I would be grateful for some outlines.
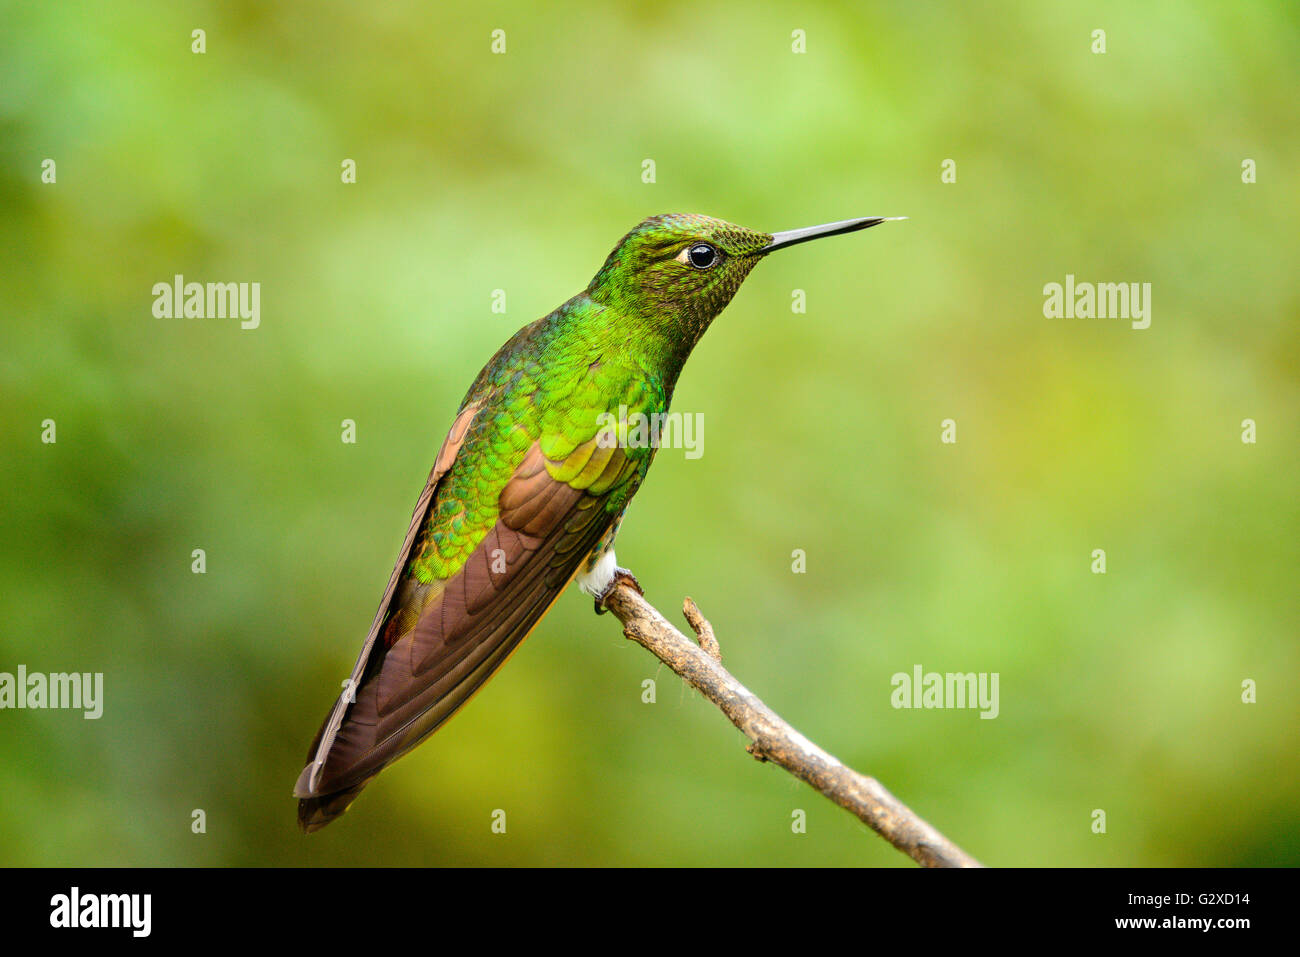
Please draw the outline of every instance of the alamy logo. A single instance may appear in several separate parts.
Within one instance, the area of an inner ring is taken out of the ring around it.
[[[627,448],[683,448],[687,459],[697,459],[702,456],[703,428],[703,413],[654,413],[630,412],[627,405],[621,403],[617,416],[611,412],[600,413],[597,418],[598,427],[603,431],[598,432],[597,443],[600,448],[622,447]]]
[[[1045,298],[1043,313],[1046,318],[1105,318],[1130,320],[1133,329],[1147,329],[1151,321],[1151,283],[1076,283],[1074,274],[1067,274],[1065,284],[1053,282],[1042,287]]]
[[[241,329],[256,329],[260,324],[260,282],[210,282],[206,283],[186,282],[181,274],[176,274],[172,282],[157,282],[151,289],[154,300],[152,312],[156,318],[188,318],[211,319],[241,318]]]
[[[148,937],[151,932],[151,894],[82,894],[77,886],[73,886],[68,894],[56,894],[51,899],[50,926],[56,928],[130,928],[134,937]]]
[[[999,715],[999,673],[951,673],[923,672],[922,665],[916,664],[911,675],[901,672],[893,675],[890,682],[894,689],[891,695],[891,706],[897,709],[923,708],[928,709],[980,709],[980,719],[993,719]]]
[[[103,714],[103,673],[28,673],[26,665],[19,665],[16,673],[0,672],[0,709],[64,709],[83,710],[85,719],[99,719]]]

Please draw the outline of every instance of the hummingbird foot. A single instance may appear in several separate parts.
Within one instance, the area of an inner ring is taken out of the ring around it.
[[[644,596],[644,591],[633,573],[626,568],[616,567],[612,579],[608,585],[595,599],[594,605],[596,614],[601,615],[605,614],[608,610],[605,604],[606,599],[620,583],[626,584],[632,588],[640,595]]]

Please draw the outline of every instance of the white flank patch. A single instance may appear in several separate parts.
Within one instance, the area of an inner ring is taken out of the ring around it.
[[[582,591],[594,597],[600,597],[608,588],[614,578],[617,567],[616,559],[614,550],[610,547],[600,558],[591,570],[580,572],[576,580],[579,587]]]

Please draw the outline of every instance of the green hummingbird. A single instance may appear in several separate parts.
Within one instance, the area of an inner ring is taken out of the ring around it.
[[[424,740],[460,709],[514,651],[573,579],[598,607],[619,575],[632,576],[617,566],[613,545],[621,520],[657,452],[656,444],[630,440],[629,421],[662,421],[686,358],[759,260],[779,248],[878,225],[885,217],[866,217],[771,234],[691,213],[648,217],[623,237],[585,290],[512,336],[478,374],[460,406],[420,496],[393,572],[350,678],[316,736],[294,790],[301,829],[314,832],[342,814],[372,777]]]

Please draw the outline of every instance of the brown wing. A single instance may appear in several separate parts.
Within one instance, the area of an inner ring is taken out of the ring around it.
[[[611,494],[625,498],[640,480],[635,462],[620,448],[603,448],[594,440],[576,449],[562,462],[549,462],[535,443],[500,493],[498,519],[455,575],[432,586],[414,622],[391,623],[382,642],[374,639],[382,630],[374,628],[354,674],[356,701],[349,706],[342,696],[295,791],[300,798],[300,824],[312,831],[342,813],[366,781],[429,735],[461,707],[512,653],[563,590],[616,517],[606,506]]]
[[[300,797],[315,791],[324,762],[341,724],[354,690],[359,684],[372,649],[386,618],[399,580],[409,558],[414,541],[427,515],[439,482],[450,468],[463,442],[475,415],[480,407],[478,403],[469,403],[459,413],[438,453],[425,486],[418,500],[397,561],[353,671],[345,688],[312,743],[308,763],[295,786],[295,795]]]

